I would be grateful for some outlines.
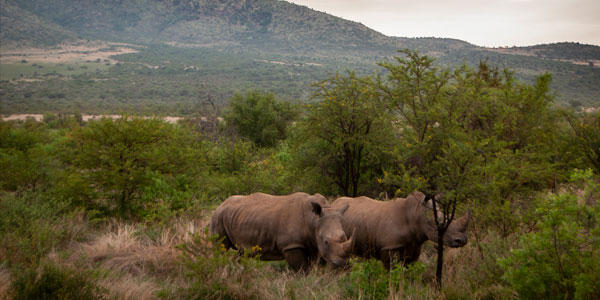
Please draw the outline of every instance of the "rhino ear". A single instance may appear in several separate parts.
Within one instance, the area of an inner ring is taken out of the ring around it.
[[[322,207],[319,203],[312,201],[311,200],[312,210],[317,216],[322,216]]]
[[[433,203],[432,205],[433,199],[432,201],[433,197],[426,195],[423,200],[422,204],[427,208],[432,210],[433,208]]]
[[[338,212],[342,215],[347,211],[350,205],[347,203],[345,206],[339,209],[338,208]]]

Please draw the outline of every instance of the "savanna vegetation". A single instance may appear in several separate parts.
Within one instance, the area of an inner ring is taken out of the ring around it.
[[[351,71],[334,75],[313,85],[312,99],[301,106],[282,101],[277,94],[255,90],[233,95],[229,106],[214,111],[224,119],[190,117],[174,125],[158,119],[125,114],[120,118],[83,122],[79,114],[49,114],[42,120],[0,122],[0,294],[9,299],[308,299],[598,299],[600,274],[600,112],[567,111],[555,104],[550,75],[538,76],[533,84],[517,81],[513,72],[482,61],[477,67],[443,68],[434,59],[406,49],[393,60],[380,62],[381,72],[370,76]],[[296,274],[283,262],[266,262],[232,251],[225,251],[206,229],[212,210],[229,195],[259,192],[284,195],[295,191],[318,192],[330,197],[364,195],[383,200],[405,196],[417,189],[437,198],[438,230],[443,233],[445,222],[471,209],[473,216],[468,230],[469,244],[459,249],[436,248],[428,242],[418,263],[385,270],[379,261],[352,258],[350,270],[334,270],[316,265],[306,274]]]

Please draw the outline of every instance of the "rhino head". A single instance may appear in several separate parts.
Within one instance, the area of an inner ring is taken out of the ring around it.
[[[316,227],[316,239],[319,253],[323,259],[332,265],[337,268],[345,265],[351,253],[354,241],[353,235],[348,240],[342,226],[342,216],[350,206],[347,203],[343,208],[336,209],[321,206],[318,202],[311,202],[313,208],[313,212],[318,216]]]
[[[471,210],[469,209],[466,215],[452,221],[443,236],[443,243],[449,247],[456,248],[465,246],[468,240],[466,232],[471,215]],[[433,218],[433,207],[431,203],[432,199],[424,202],[424,205],[427,209],[422,210],[425,215],[423,219],[425,222],[423,226],[426,235],[428,239],[434,242],[438,243],[437,228],[436,224]],[[443,216],[439,211],[438,214],[438,220],[442,220]]]
[[[460,218],[456,219],[451,222],[444,235],[444,244],[445,244],[453,248],[461,247],[465,246],[468,240],[467,236],[466,231],[471,215],[470,208],[466,214]]]

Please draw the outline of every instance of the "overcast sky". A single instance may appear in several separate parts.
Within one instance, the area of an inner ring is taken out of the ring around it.
[[[443,37],[460,39],[481,46],[524,46],[544,43],[565,42],[577,42],[589,44],[600,45],[600,0],[409,0],[286,0],[294,3],[299,4],[340,17],[358,22],[387,35],[406,37]]]

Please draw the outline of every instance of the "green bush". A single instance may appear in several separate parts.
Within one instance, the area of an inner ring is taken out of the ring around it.
[[[147,119],[123,115],[118,121],[106,118],[90,123],[86,126],[73,131],[68,143],[73,154],[70,158],[74,168],[73,172],[81,174],[82,179],[99,193],[99,199],[87,205],[101,207],[108,213],[129,217],[133,216],[138,217],[145,215],[147,206],[154,206],[155,199],[147,196],[159,196],[152,186],[165,181],[169,184],[176,182],[175,177],[186,175],[195,176],[199,174],[204,162],[203,145],[193,133],[175,125],[169,124],[157,118]],[[181,203],[174,206],[180,207],[185,205]]]
[[[104,295],[104,290],[96,285],[93,280],[93,276],[88,272],[81,272],[65,267],[59,267],[52,264],[44,264],[40,273],[37,268],[29,268],[18,275],[12,283],[10,294],[11,293],[14,300],[29,300],[62,299],[66,300],[71,299],[75,300],[100,299],[107,299]]]
[[[202,189],[205,193],[205,204],[212,204],[219,203],[228,197],[235,194],[250,194],[256,192],[262,192],[281,195],[292,192],[291,185],[296,184],[288,182],[290,178],[289,172],[285,167],[288,159],[285,147],[280,150],[273,148],[256,148],[251,142],[240,140],[231,140],[221,139],[214,144],[210,152],[208,161],[211,166],[209,173],[200,178]]]
[[[140,199],[142,204],[138,209],[144,221],[151,222],[159,222],[168,220],[176,214],[184,211],[192,206],[193,202],[193,198],[192,191],[188,188],[187,184],[182,185],[178,183],[187,181],[186,175],[180,175],[171,180],[162,175],[157,172],[153,172],[148,175],[151,179],[151,184],[146,185],[142,190]]]
[[[195,235],[192,241],[179,246],[183,253],[179,260],[185,268],[187,277],[191,282],[188,288],[179,290],[176,295],[172,294],[170,298],[201,299],[260,299],[260,291],[253,287],[251,283],[256,278],[268,279],[269,273],[265,272],[266,262],[258,260],[254,255],[255,249],[249,249],[238,257],[238,252],[231,250],[227,252],[216,236],[210,236],[207,228],[203,233]]]
[[[271,93],[263,93],[259,91],[249,91],[246,95],[236,94],[231,98],[229,106],[224,115],[227,126],[233,128],[239,135],[248,139],[260,147],[271,147],[275,145],[277,141],[285,138],[286,128],[289,123],[294,119],[296,112],[289,102],[282,102],[275,99],[275,95]]]
[[[50,174],[55,167],[56,163],[53,156],[55,145],[51,142],[54,137],[51,137],[49,133],[40,123],[24,124],[9,123],[1,121],[0,126],[0,168],[6,174],[10,174],[10,176],[0,176],[0,188],[13,191],[18,190],[34,190],[45,187],[51,179]]]
[[[417,262],[407,266],[397,264],[392,270],[388,271],[384,268],[380,261],[374,259],[370,259],[362,262],[354,258],[349,261],[353,269],[346,276],[346,280],[340,280],[346,283],[344,294],[348,298],[386,299],[391,294],[399,294],[424,297],[425,287],[420,284],[422,275],[425,270],[425,266],[422,262]]]
[[[590,299],[600,297],[600,287],[597,283],[600,279],[600,208],[597,204],[599,192],[598,185],[592,177],[592,170],[575,172],[573,176],[574,180],[586,182],[585,195],[581,200],[574,191],[557,195],[551,195],[541,198],[539,206],[536,212],[538,220],[536,231],[522,237],[517,248],[513,249],[510,256],[499,261],[505,272],[503,279],[509,282],[523,299]]]
[[[38,261],[63,240],[69,236],[64,226],[60,226],[61,221],[67,222],[61,216],[60,210],[57,206],[44,201],[39,195],[29,193],[19,197],[11,194],[6,194],[0,195],[0,263],[8,262],[9,266],[20,265],[37,265]]]

